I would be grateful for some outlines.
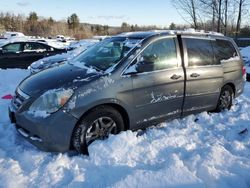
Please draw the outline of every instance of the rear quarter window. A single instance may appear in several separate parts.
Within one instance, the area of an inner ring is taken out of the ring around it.
[[[213,43],[215,54],[217,61],[221,62],[222,61],[228,60],[230,59],[238,56],[238,54],[235,48],[231,42],[227,40],[224,40],[218,39]]]

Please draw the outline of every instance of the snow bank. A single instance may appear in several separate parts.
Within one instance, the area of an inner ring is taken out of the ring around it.
[[[250,46],[249,46],[247,47],[246,47],[242,49],[241,50],[241,55],[244,57],[248,58],[250,61]]]
[[[238,187],[245,188],[250,187],[250,136],[247,132],[241,134],[237,134],[246,128],[250,129],[249,125],[250,119],[250,83],[247,83],[244,95],[238,98],[230,111],[217,114],[209,114],[206,112],[196,115],[192,115],[182,119],[178,119],[167,123],[163,123],[157,127],[152,127],[144,131],[139,131],[135,132],[127,131],[115,136],[110,136],[109,140],[101,141],[97,141],[90,146],[90,156],[75,155],[74,153],[60,154],[46,153],[40,151],[26,141],[19,135],[11,124],[7,117],[7,107],[10,101],[6,100],[0,99],[0,187],[97,187],[183,187],[198,188],[210,187],[231,188]],[[13,93],[18,82],[29,73],[25,70],[0,70],[0,96]]]
[[[244,60],[246,66],[246,70],[249,75],[250,73],[250,46],[247,47],[242,49],[241,50],[241,54]]]

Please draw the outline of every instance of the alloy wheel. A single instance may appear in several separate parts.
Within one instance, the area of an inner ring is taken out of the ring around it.
[[[114,120],[112,118],[108,117],[101,117],[97,119],[96,119],[87,130],[86,133],[85,137],[86,141],[86,144],[89,145],[94,141],[97,140],[103,140],[107,138],[108,138],[109,134],[114,133],[115,133],[116,129],[116,124]],[[81,139],[82,142],[84,138],[84,134],[82,134]]]

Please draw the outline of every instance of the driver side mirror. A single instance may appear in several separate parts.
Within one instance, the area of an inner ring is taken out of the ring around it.
[[[0,54],[4,53],[3,52],[3,49],[1,47],[0,49]]]
[[[157,58],[154,56],[142,56],[138,59],[134,61],[138,61],[137,62],[133,62],[131,66],[123,73],[126,75],[133,75],[138,73],[149,72],[153,71],[155,68],[155,63],[154,63]]]
[[[137,64],[137,71],[138,73],[145,72],[150,72],[154,70],[154,64],[155,66],[154,62],[156,61],[157,57],[154,55],[150,56],[142,56]]]

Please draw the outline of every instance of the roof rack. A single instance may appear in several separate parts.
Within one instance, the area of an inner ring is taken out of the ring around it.
[[[215,36],[224,36],[224,34],[216,32],[210,31],[200,30],[196,30],[192,28],[188,28],[190,29],[178,30],[151,30],[151,32],[157,32],[161,33],[166,32],[170,34],[191,34],[196,35]]]
[[[179,30],[154,30],[144,31],[128,32],[121,33],[120,35],[126,36],[129,35],[134,34],[138,33],[136,34],[150,33],[169,34],[169,35],[184,34],[191,35],[208,36],[224,36],[224,34],[216,32],[210,31],[200,30],[196,30],[192,28],[187,28],[189,29]]]
[[[208,36],[206,35],[213,36],[224,36],[224,34],[216,32],[210,31],[200,30],[196,30],[192,28],[188,28],[190,29],[180,30],[176,30],[176,33],[185,34],[193,34],[200,35],[204,35]]]

